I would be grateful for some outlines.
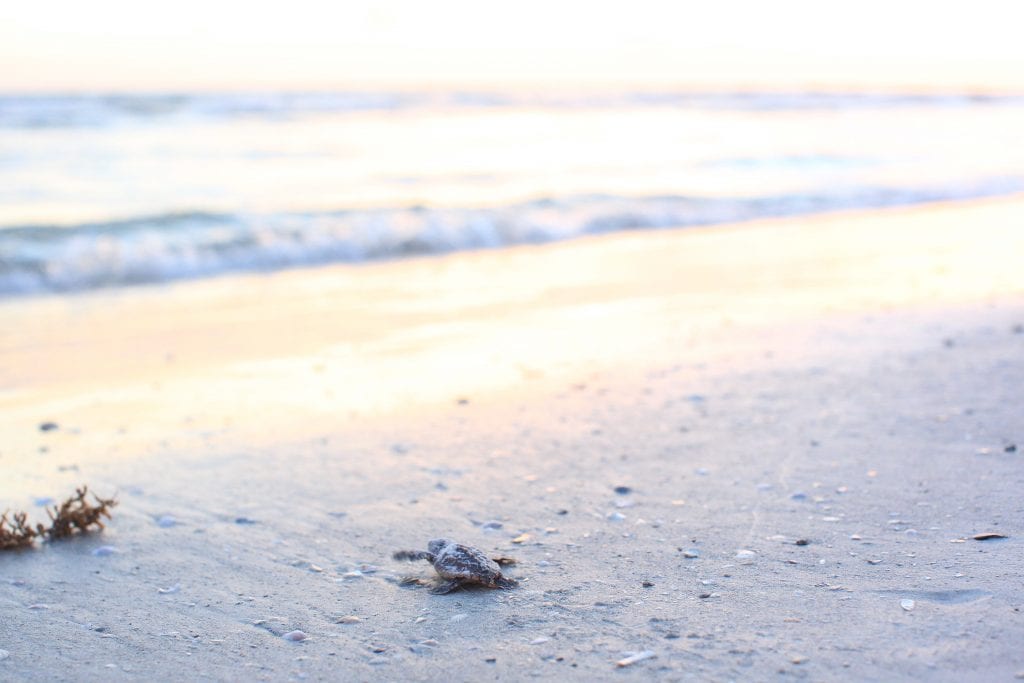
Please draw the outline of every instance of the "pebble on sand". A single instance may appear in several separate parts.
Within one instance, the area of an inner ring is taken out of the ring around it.
[[[40,431],[45,432],[53,431],[59,429],[59,425],[55,422],[51,421],[47,421],[41,423],[38,427]]]
[[[309,637],[303,631],[299,630],[294,630],[289,632],[282,635],[281,637],[286,640],[294,642],[300,642],[305,640]]]
[[[91,554],[97,557],[104,557],[112,555],[119,552],[119,550],[112,546],[104,545],[106,546],[101,546],[93,550]]]
[[[163,528],[167,528],[175,526],[177,522],[176,518],[170,515],[163,515],[156,520],[157,525]]]
[[[337,618],[335,623],[342,624],[353,624],[358,623],[362,620],[358,616],[352,615],[348,615]]]
[[[900,604],[901,608],[906,611],[912,611],[916,604],[914,600],[910,599],[901,599]]]

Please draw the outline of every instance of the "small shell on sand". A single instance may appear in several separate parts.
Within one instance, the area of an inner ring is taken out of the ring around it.
[[[914,609],[915,605],[915,601],[911,599],[902,599],[900,602],[901,608],[906,611],[910,611]]]
[[[656,656],[656,654],[652,651],[647,650],[647,651],[638,652],[617,661],[615,666],[622,668]]]
[[[741,549],[736,553],[735,558],[737,560],[742,564],[752,564],[756,557],[756,553],[753,551],[745,549]]]
[[[294,642],[300,642],[305,640],[309,637],[305,633],[300,630],[294,630],[289,632],[282,635],[281,637],[286,640]]]

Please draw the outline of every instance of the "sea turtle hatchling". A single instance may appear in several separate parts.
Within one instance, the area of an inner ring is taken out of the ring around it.
[[[444,581],[430,591],[436,594],[445,594],[465,585],[481,585],[485,587],[507,589],[518,585],[516,581],[503,575],[499,564],[511,564],[515,561],[505,558],[490,559],[482,550],[446,539],[434,539],[428,542],[428,551],[399,551],[392,554],[395,560],[428,560]]]

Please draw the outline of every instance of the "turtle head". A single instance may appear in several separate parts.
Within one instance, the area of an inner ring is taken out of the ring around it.
[[[449,539],[440,538],[436,539],[433,539],[429,541],[427,546],[430,553],[435,555],[439,554],[444,547],[452,543]]]

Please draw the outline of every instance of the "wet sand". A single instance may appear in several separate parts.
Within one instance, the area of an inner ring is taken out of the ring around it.
[[[105,533],[0,557],[0,678],[14,680],[254,680],[711,679],[1009,680],[1024,670],[1024,567],[1022,399],[1024,380],[1024,201],[1017,199],[770,222],[723,228],[611,235],[576,242],[354,267],[336,267],[3,303],[0,382],[0,505],[46,517],[37,499],[65,497],[81,482],[121,500]],[[512,591],[471,590],[438,597],[400,580],[432,575],[428,565],[395,562],[390,554],[445,535],[518,560]],[[637,652],[652,655],[620,668],[615,663]],[[309,637],[297,643],[281,637],[296,629]],[[986,531],[1009,538],[976,541]]]

